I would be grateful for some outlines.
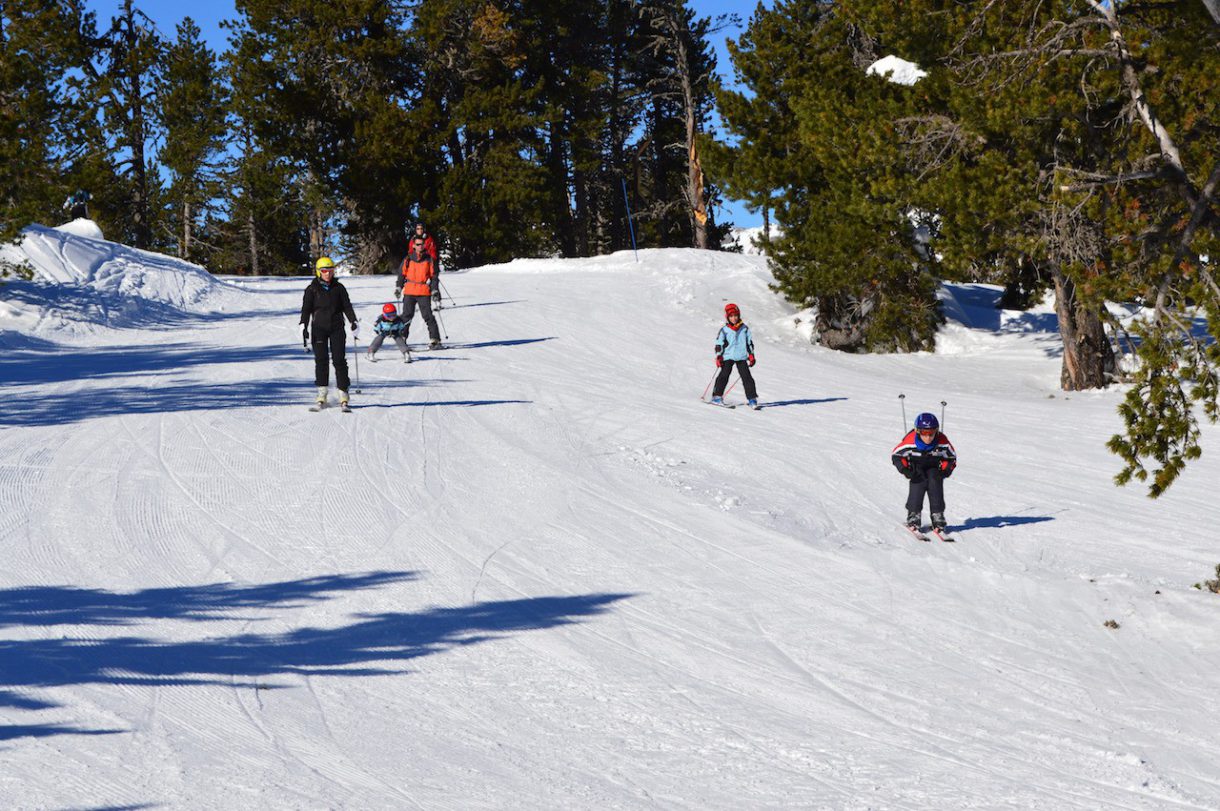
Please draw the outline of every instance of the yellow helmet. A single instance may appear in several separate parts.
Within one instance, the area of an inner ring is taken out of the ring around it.
[[[325,256],[318,259],[315,266],[315,275],[320,275],[320,271],[324,269],[335,269],[335,264],[331,258]]]

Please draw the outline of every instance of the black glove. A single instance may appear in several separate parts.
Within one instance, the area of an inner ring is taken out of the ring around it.
[[[402,285],[396,285],[394,292],[394,298],[401,298],[402,294]]]
[[[359,321],[351,321],[350,324],[350,330],[353,335],[357,335],[359,331]]]
[[[303,345],[307,351],[308,350],[309,338],[309,329],[307,325],[302,325],[303,330],[302,335],[303,341]]]
[[[940,473],[943,478],[947,478],[951,476],[955,468],[956,464],[954,461],[949,460],[940,461],[939,467]]]

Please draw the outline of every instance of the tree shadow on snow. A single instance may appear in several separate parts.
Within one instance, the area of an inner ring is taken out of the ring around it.
[[[41,738],[62,735],[99,735],[116,734],[123,731],[116,729],[88,729],[62,724],[44,724],[42,725],[20,725],[0,726],[0,742],[22,738]]]
[[[181,385],[141,386],[90,389],[41,395],[21,395],[21,410],[11,409],[0,412],[0,426],[42,426],[70,424],[90,419],[135,414],[148,414],[255,407],[282,406],[296,401],[304,405],[312,400],[313,390],[312,381],[265,380],[236,383],[194,383]]]
[[[66,586],[35,586],[0,589],[0,628],[65,625],[129,626],[151,619],[167,619],[199,622],[217,620],[250,620],[254,618],[233,612],[258,608],[297,608],[327,599],[333,594],[416,580],[419,576],[413,572],[373,572],[369,573],[328,575],[259,585],[225,583],[145,589],[133,592],[115,592]]]
[[[7,704],[31,710],[52,705],[23,697],[23,691],[86,684],[167,686],[178,685],[221,685],[275,690],[287,686],[264,681],[279,675],[338,676],[401,675],[408,672],[402,665],[413,659],[502,638],[510,634],[570,625],[601,614],[630,594],[602,593],[481,602],[459,607],[356,615],[350,623],[328,628],[303,627],[280,633],[246,633],[189,640],[162,640],[140,635],[104,636],[92,634],[0,641],[0,707],[7,695],[18,699]],[[414,572],[376,572],[358,575],[340,575],[252,586],[222,584],[156,589],[125,593],[62,586],[0,589],[0,612],[8,625],[132,625],[155,620],[240,621],[254,618],[258,611],[296,607],[331,597],[334,593],[415,580]],[[0,739],[65,734],[103,734],[110,731],[43,725],[0,727]]]
[[[163,343],[155,345],[134,345],[79,348],[54,345],[49,349],[17,349],[0,356],[0,378],[10,384],[40,384],[138,375],[144,377],[176,373],[197,367],[226,364],[242,364],[270,360],[304,360],[312,364],[312,359],[299,346],[282,344],[244,347],[213,347],[187,343]]]
[[[771,402],[763,401],[762,405],[764,409],[780,407],[804,405],[809,405],[841,401],[849,399],[845,397],[829,397],[831,398],[813,399],[797,399]]]
[[[475,342],[460,342],[446,344],[450,349],[471,349],[506,346],[516,346],[554,340],[557,338],[553,337],[526,339],[515,339],[495,341]]]
[[[353,410],[374,409],[415,408],[430,407],[464,407],[513,404],[533,404],[531,400],[450,400],[448,401],[433,401],[390,403],[356,404],[352,406]]]
[[[470,308],[492,306],[502,305],[525,302],[527,300],[506,300],[502,301],[494,301],[463,304],[454,304],[445,306],[442,311],[453,309]]]
[[[955,528],[961,530],[966,530],[980,528],[1002,528],[1012,526],[1045,522],[1055,520],[1050,516],[990,516],[986,517],[972,517],[959,524]]]
[[[276,407],[298,405],[303,408],[313,402],[314,391],[311,370],[295,380],[251,380],[240,382],[196,382],[179,385],[158,385],[119,387],[102,387],[40,395],[22,394],[20,409],[0,410],[0,426],[38,426],[65,425],[91,419],[127,415]],[[435,387],[447,381],[431,379],[362,381],[358,389],[379,389]]]

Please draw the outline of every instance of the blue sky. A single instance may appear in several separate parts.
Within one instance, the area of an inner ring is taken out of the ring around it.
[[[223,50],[227,44],[227,32],[220,27],[221,21],[236,16],[232,0],[216,0],[200,3],[185,3],[180,0],[138,0],[137,6],[155,21],[165,36],[172,37],[178,24],[189,15],[202,30],[204,36],[216,50]],[[691,0],[691,5],[699,14],[710,17],[721,14],[735,13],[741,18],[743,27],[756,6],[755,0]],[[720,220],[731,219],[738,227],[761,226],[761,216],[749,213],[737,202],[730,201],[718,215]],[[716,44],[721,76],[731,77],[731,68],[723,38],[740,36],[742,28],[729,28],[719,34]],[[100,28],[119,9],[122,0],[90,0],[86,5],[98,14]]]

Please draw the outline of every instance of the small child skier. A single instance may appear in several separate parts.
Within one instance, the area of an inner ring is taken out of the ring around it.
[[[749,368],[755,365],[754,347],[749,327],[742,322],[738,306],[734,303],[730,303],[725,306],[726,323],[719,331],[715,346],[715,362],[719,371],[713,390],[712,404],[724,405],[723,396],[729,378],[735,366],[743,383],[748,403],[752,408],[759,408],[755,383]]]
[[[406,339],[403,335],[406,325],[397,312],[395,304],[387,303],[382,306],[382,313],[376,320],[373,327],[375,335],[371,342],[367,351],[368,360],[375,362],[375,353],[379,350],[387,336],[393,338],[406,363],[411,361]]]
[[[950,476],[956,467],[956,452],[947,436],[940,432],[938,420],[934,414],[925,412],[915,418],[915,427],[893,448],[891,460],[897,470],[909,480],[909,491],[906,503],[907,514],[906,525],[917,532],[922,529],[922,512],[925,492],[928,499],[933,530],[944,530],[946,526],[945,515],[944,480]]]

